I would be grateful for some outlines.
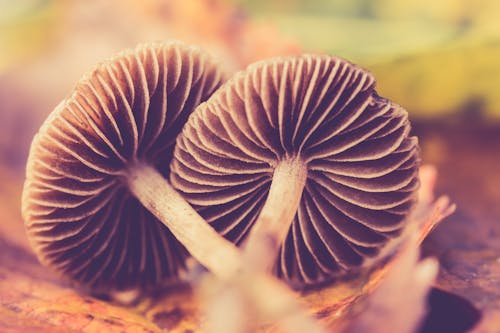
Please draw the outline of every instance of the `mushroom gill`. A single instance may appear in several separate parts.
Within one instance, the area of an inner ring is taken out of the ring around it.
[[[69,97],[59,104],[42,126],[32,142],[26,171],[27,175],[23,193],[22,210],[28,236],[40,260],[71,280],[94,290],[121,290],[138,287],[146,288],[176,277],[179,270],[183,268],[187,253],[184,247],[161,221],[154,202],[144,207],[141,186],[145,174],[156,187],[169,186],[154,169],[160,170],[164,177],[168,177],[170,160],[172,156],[176,137],[190,114],[198,104],[205,100],[218,88],[222,80],[221,72],[215,62],[198,49],[178,43],[142,45],[133,50],[126,51],[99,65],[80,80]],[[182,227],[188,204],[171,210]],[[167,200],[176,201],[175,192],[169,196],[159,195],[152,191],[149,196],[157,195]]]
[[[370,73],[344,60],[332,56],[305,55],[300,57],[280,58],[258,63],[235,75],[192,114],[177,141],[170,176],[171,183],[215,230],[234,243],[243,244],[247,253],[258,252],[261,242],[267,242],[269,251],[258,255],[264,269],[273,269],[276,274],[294,286],[315,285],[364,266],[368,258],[379,259],[383,249],[402,232],[407,217],[413,206],[419,182],[417,174],[419,161],[417,138],[409,136],[410,126],[407,113],[402,107],[378,95],[375,90],[375,80]]]

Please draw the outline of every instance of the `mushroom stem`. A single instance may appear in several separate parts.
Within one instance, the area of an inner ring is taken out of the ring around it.
[[[126,176],[129,189],[138,200],[171,231],[180,243],[204,266],[220,278],[228,279],[234,276],[241,266],[241,255],[236,246],[223,238],[208,224],[202,218],[155,168],[143,163],[137,163],[129,168]]]
[[[313,327],[308,331],[323,332],[322,327],[303,311],[303,307],[297,300],[296,295],[278,281],[267,275],[244,268],[241,254],[234,244],[226,240],[215,231],[182,197],[157,170],[147,164],[137,163],[128,169],[126,176],[128,186],[133,195],[155,216],[163,223],[197,260],[225,283],[239,277],[240,284],[237,285],[243,292],[267,318],[282,321],[282,324],[288,328],[287,332],[302,332],[301,327]],[[301,184],[300,190],[304,187],[305,180],[305,172],[302,180],[298,175],[302,175],[303,171],[298,172],[296,163],[285,162],[282,167],[278,167],[275,176],[282,183],[290,177],[296,177]],[[290,187],[285,184],[271,185],[271,193],[282,194],[285,188]],[[292,211],[285,210],[276,217],[294,217],[296,208]],[[271,295],[272,303],[260,296],[261,288],[266,296]],[[269,200],[269,205],[275,205],[275,200]],[[302,325],[292,324],[298,320]],[[298,202],[300,195],[295,195],[299,197],[294,199]],[[294,192],[300,191],[297,187]],[[272,207],[267,209],[272,211]]]
[[[292,157],[280,161],[276,166],[268,196],[260,214],[254,225],[246,243],[244,252],[247,259],[256,269],[264,271],[270,271],[275,262],[277,253],[287,234],[291,224],[297,212],[305,183],[307,178],[307,167],[305,162],[298,157]]]

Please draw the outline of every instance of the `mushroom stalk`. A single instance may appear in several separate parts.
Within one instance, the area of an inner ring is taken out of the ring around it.
[[[323,332],[322,328],[310,317],[304,313],[302,307],[292,292],[275,280],[264,274],[254,274],[252,270],[246,270],[242,265],[241,254],[235,245],[221,237],[172,187],[157,170],[147,164],[137,163],[128,169],[127,176],[128,187],[134,196],[154,215],[162,222],[199,262],[224,281],[230,281],[239,276],[241,277],[239,286],[263,314],[271,319],[281,321],[287,328],[287,332],[301,332],[300,327],[312,327],[314,332]],[[271,187],[271,194],[287,194],[287,199],[292,198],[298,202],[292,207],[297,206],[301,195],[296,193],[303,188],[305,181],[305,174],[297,162],[284,162],[275,174],[277,180],[285,181],[288,177],[304,174],[300,180],[301,185],[292,187],[279,183]],[[268,231],[267,225],[262,228],[263,235],[281,231],[286,225],[282,223],[277,225],[271,224],[272,228]],[[278,215],[268,216],[273,217],[293,218],[295,210],[282,209]],[[272,295],[272,301],[261,298],[262,290],[266,290],[265,295]],[[298,198],[294,198],[286,189],[288,186]],[[301,325],[291,325],[291,322],[299,321]],[[274,205],[276,200],[269,200],[269,205]],[[265,211],[272,211],[271,207]]]
[[[155,216],[161,221],[200,263],[220,278],[227,279],[233,277],[241,266],[241,256],[236,246],[221,237],[182,197],[157,170],[147,164],[137,163],[128,169],[127,178],[128,187],[134,196]]]
[[[305,162],[298,157],[292,157],[280,161],[277,165],[273,174],[273,177],[268,196],[259,216],[253,227],[245,246],[245,254],[250,262],[256,269],[264,271],[270,271],[275,261],[277,253],[287,234],[291,224],[297,212],[302,194],[307,178],[307,167]]]

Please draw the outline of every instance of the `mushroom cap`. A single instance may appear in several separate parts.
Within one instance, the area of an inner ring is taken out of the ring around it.
[[[276,260],[275,273],[292,285],[299,286],[319,284],[352,271],[382,256],[382,249],[401,233],[408,215],[414,204],[419,183],[417,174],[419,161],[417,139],[409,136],[410,126],[407,113],[403,108],[376,94],[374,77],[368,72],[342,59],[330,56],[304,55],[291,58],[279,58],[255,64],[235,75],[194,112],[178,138],[171,167],[171,183],[201,215],[223,236],[239,245],[244,240],[264,205],[277,163],[288,158],[298,158],[307,164],[307,178],[298,209]]]
[[[100,64],[80,80],[69,97],[59,104],[46,120],[34,138],[29,154],[22,203],[22,212],[30,242],[41,261],[80,285],[95,290],[122,290],[154,286],[175,277],[183,266],[188,253],[163,224],[159,221],[129,192],[124,178],[128,167],[139,160],[155,167],[167,178],[176,137],[194,108],[209,97],[221,84],[222,76],[218,65],[198,49],[175,42],[144,45],[121,53],[109,60]]]

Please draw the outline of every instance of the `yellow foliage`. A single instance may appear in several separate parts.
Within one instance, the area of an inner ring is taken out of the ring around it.
[[[55,36],[55,29],[58,22],[62,21],[61,12],[62,2],[55,0],[46,1],[36,0],[28,1],[4,1],[0,3],[0,45],[2,45],[2,51],[0,54],[0,74],[14,63],[19,63],[21,59],[30,58],[37,55],[40,50],[44,49]]]
[[[370,66],[369,69],[376,75],[380,94],[394,100],[403,105],[409,110],[423,116],[430,116],[437,113],[473,112],[483,112],[490,117],[500,117],[500,95],[497,90],[500,85],[500,41],[495,43],[486,43],[475,46],[466,46],[441,49]]]
[[[304,50],[326,52],[346,58],[373,71],[377,79],[380,93],[396,101],[412,111],[412,116],[427,116],[465,111],[483,112],[488,116],[500,117],[500,95],[498,91],[500,80],[500,0],[430,0],[410,1],[388,0],[354,0],[349,2],[318,0],[296,0],[293,7],[286,4],[272,6],[262,1],[248,2],[247,6],[259,20],[270,20],[285,33],[298,38]]]

